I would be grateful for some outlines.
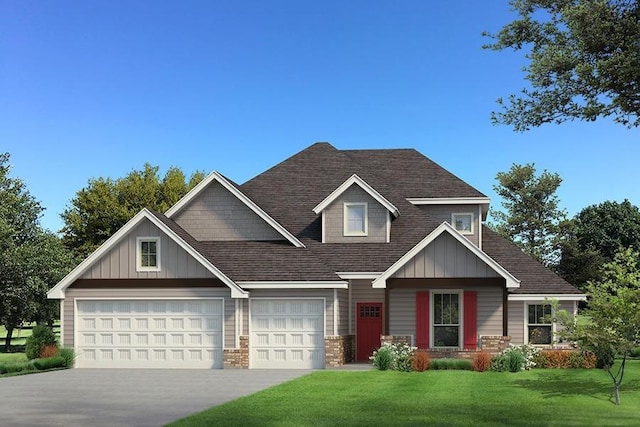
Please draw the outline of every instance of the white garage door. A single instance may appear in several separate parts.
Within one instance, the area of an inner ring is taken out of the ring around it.
[[[306,369],[313,369],[324,368],[324,299],[252,299],[250,313],[250,364],[251,368]]]
[[[197,300],[83,300],[77,301],[76,334],[76,347],[78,356],[75,366],[89,368],[221,368],[223,364],[222,354],[223,332],[223,301],[219,299],[201,299]]]

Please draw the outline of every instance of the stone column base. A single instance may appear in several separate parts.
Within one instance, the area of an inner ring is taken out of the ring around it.
[[[223,364],[224,368],[235,368],[248,369],[249,365],[249,336],[239,336],[240,348],[228,348],[223,350]]]

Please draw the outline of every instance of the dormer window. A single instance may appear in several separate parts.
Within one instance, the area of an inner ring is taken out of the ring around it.
[[[367,236],[368,232],[367,209],[367,203],[344,203],[344,236]]]
[[[470,235],[474,233],[473,228],[473,213],[453,213],[452,216],[452,224],[457,231],[464,235]]]
[[[137,240],[137,271],[160,271],[160,237],[139,237]]]

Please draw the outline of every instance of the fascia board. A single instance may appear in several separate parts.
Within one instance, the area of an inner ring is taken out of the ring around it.
[[[587,297],[585,294],[508,294],[508,301],[537,301],[552,300],[554,299],[560,301],[586,301]]]
[[[320,214],[329,205],[335,201],[341,194],[354,184],[358,185],[361,188],[379,203],[392,213],[395,217],[399,217],[399,211],[395,205],[394,205],[377,191],[356,174],[353,174],[350,178],[345,181],[328,196],[315,207],[313,209],[313,213]]]
[[[343,281],[239,281],[238,285],[245,289],[348,289],[348,283]]]

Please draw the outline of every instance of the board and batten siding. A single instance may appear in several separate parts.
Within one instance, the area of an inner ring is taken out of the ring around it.
[[[306,299],[309,298],[325,298],[325,335],[333,335],[333,323],[334,315],[333,302],[334,294],[333,289],[312,289],[308,290],[302,289],[279,289],[267,290],[263,289],[259,290],[255,289],[250,292],[249,304],[251,299],[258,298]],[[249,315],[249,307],[247,304],[243,310],[243,330],[246,324],[246,335],[248,335]]]
[[[438,287],[438,290],[450,289],[454,290],[477,291],[477,336],[487,335],[502,336],[502,326],[503,292],[501,287],[495,286],[467,286],[460,288],[454,286]],[[389,335],[413,335],[415,340],[416,328],[416,292],[428,292],[430,289],[423,288],[409,289],[390,289],[389,294]]]
[[[481,259],[448,233],[443,233],[399,269],[391,278],[487,278],[500,276]]]
[[[80,276],[81,279],[160,279],[213,278],[213,274],[206,269],[172,239],[147,219],[139,224],[126,236],[105,254]],[[160,271],[137,271],[137,237],[160,237]]]
[[[366,242],[375,243],[383,243],[387,241],[387,220],[389,215],[389,211],[361,188],[354,184],[342,193],[334,202],[327,206],[324,212],[324,238],[326,243],[362,243]],[[368,231],[367,236],[344,236],[344,203],[367,203]]]
[[[368,302],[384,303],[385,291],[384,289],[372,288],[372,280],[352,279],[349,284],[351,295],[351,323],[349,327],[350,334],[356,334],[357,329],[356,324],[358,312],[357,311],[357,303]],[[383,308],[383,314],[384,312],[384,306]]]
[[[235,348],[235,300],[231,298],[229,289],[219,288],[168,288],[164,289],[156,288],[141,288],[129,289],[125,288],[99,289],[86,289],[82,288],[76,289],[71,287],[66,290],[62,316],[64,335],[64,346],[74,347],[74,310],[76,298],[96,300],[123,299],[147,299],[152,300],[156,299],[217,298],[224,298],[224,348]]]
[[[456,214],[473,213],[473,234],[463,235],[475,245],[478,246],[479,242],[479,228],[481,224],[479,216],[479,205],[466,205],[456,204],[454,205],[417,205],[420,209],[428,213],[429,217],[439,223],[446,222],[450,224],[452,223],[452,214]]]
[[[284,240],[283,236],[272,227],[235,196],[217,182],[213,182],[192,201],[172,218],[177,223],[197,240],[202,241],[209,241]]]

